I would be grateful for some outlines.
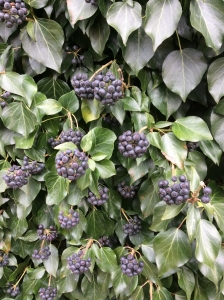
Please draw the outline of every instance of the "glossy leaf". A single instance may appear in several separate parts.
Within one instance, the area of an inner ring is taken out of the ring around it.
[[[218,145],[215,141],[203,140],[205,141],[200,141],[200,148],[204,154],[205,155],[211,159],[215,164],[219,165],[220,159],[221,159],[222,151]]]
[[[132,7],[125,2],[120,2],[112,4],[107,13],[106,19],[107,19],[108,24],[114,28],[121,35],[124,45],[126,45],[127,40],[129,36],[132,32],[140,27],[142,22],[141,15],[141,5],[133,0],[133,7]]]
[[[46,203],[49,205],[58,204],[64,199],[67,194],[68,190],[68,180],[60,176],[56,173],[52,171],[45,175],[46,185],[48,190],[48,194],[46,199]]]
[[[154,51],[155,51],[160,44],[174,33],[177,27],[178,22],[181,16],[182,10],[181,6],[179,1],[175,0],[165,0],[159,1],[153,0],[147,2],[146,10],[146,14],[145,29],[146,33],[152,38]]]
[[[97,7],[93,5],[89,5],[89,4],[82,0],[67,0],[67,6],[69,14],[71,24],[74,25],[77,21],[89,18],[90,17],[96,12],[97,8]]]
[[[61,106],[60,102],[57,101],[53,99],[47,99],[45,100],[36,106],[38,108],[42,110],[45,114],[46,115],[53,115],[61,111],[62,110],[62,106]]]
[[[223,81],[224,69],[224,59],[222,58],[218,58],[220,59],[216,59],[210,66],[208,70],[208,76],[207,74],[209,92],[213,97],[215,99],[216,103],[218,103],[220,99],[224,94],[224,85]]]
[[[115,254],[113,250],[108,247],[101,247],[100,250],[100,256],[97,260],[96,262],[100,269],[104,272],[112,272],[116,271],[117,265],[117,259]]]
[[[195,286],[195,282],[194,273],[189,269],[185,267],[182,267],[180,271],[177,272],[178,278],[178,282],[181,288],[185,291],[187,296],[187,300],[191,300],[191,296]]]
[[[49,274],[55,277],[56,277],[56,273],[58,268],[59,260],[58,253],[58,249],[52,244],[50,244],[49,247],[50,248],[49,250],[51,253],[50,257],[46,260],[43,260],[43,265],[44,263],[45,268],[48,273]]]
[[[59,79],[52,77],[45,77],[40,80],[37,85],[38,85],[38,89],[41,93],[45,94],[47,98],[50,98],[58,100],[58,99],[66,93],[70,93],[70,89],[68,85],[63,81]]]
[[[199,209],[192,204],[189,204],[189,207],[187,212],[187,216],[186,223],[188,236],[190,241],[191,241],[196,237],[197,227],[199,222],[201,218],[200,212]]]
[[[198,50],[189,48],[186,48],[182,50],[176,50],[170,53],[166,58],[163,63],[162,70],[162,75],[164,82],[171,91],[177,94],[185,101],[190,92],[199,84],[205,71],[206,71],[207,65],[202,53]]]

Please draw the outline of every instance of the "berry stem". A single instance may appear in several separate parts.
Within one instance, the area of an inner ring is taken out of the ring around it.
[[[150,288],[150,300],[153,300],[153,284],[150,280],[149,282]]]
[[[105,68],[110,65],[117,60],[111,60],[111,61],[104,65],[99,69],[90,77],[89,81],[92,81],[93,78]]]
[[[186,216],[182,221],[178,227],[179,230],[187,218]]]
[[[122,208],[121,207],[121,211],[125,218],[128,222],[129,224],[129,219],[126,214],[124,209]]]
[[[176,175],[176,171],[175,166],[173,163],[171,167],[172,172],[172,176],[175,176]]]
[[[51,286],[51,281],[52,275],[50,275],[49,278],[48,286]]]
[[[178,41],[179,48],[182,53],[182,50],[180,40],[179,35],[176,29],[176,33]]]
[[[14,287],[16,287],[19,283],[25,274],[28,268],[27,266],[21,275],[18,280],[15,284]]]
[[[42,120],[42,123],[53,119],[61,118],[65,117],[65,115],[63,116],[58,116],[44,120],[43,122]],[[1,74],[1,73],[0,72],[0,74]]]
[[[75,120],[76,126],[78,128],[79,128],[77,119],[74,114],[71,114]]]
[[[140,134],[142,132],[149,127],[146,126],[142,127],[139,131]]]
[[[73,128],[73,124],[72,117],[70,112],[68,112],[68,117],[70,122],[70,126],[72,130]]]

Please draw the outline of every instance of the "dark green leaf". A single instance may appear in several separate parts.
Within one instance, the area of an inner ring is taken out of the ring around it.
[[[107,178],[108,178],[116,174],[115,167],[112,161],[105,159],[104,160],[98,161],[96,163],[96,169],[98,170],[99,174],[100,177],[104,179]]]
[[[199,209],[192,204],[189,204],[189,207],[187,213],[187,217],[186,222],[188,237],[191,242],[196,236],[197,228],[199,222],[201,218],[200,212]]]
[[[97,239],[104,235],[105,229],[105,220],[103,215],[100,210],[93,209],[86,217],[87,223],[87,227],[86,232],[89,238],[93,237],[91,238]]]
[[[113,250],[108,247],[101,247],[100,250],[100,255],[96,262],[100,269],[104,272],[112,272],[116,271],[117,265],[117,259],[115,254]]]
[[[71,1],[67,1],[67,6],[69,14],[71,24],[74,25],[77,21],[89,18],[96,12],[97,8],[97,6],[93,5],[89,5],[89,4],[82,0],[69,0]]]
[[[37,85],[38,87],[38,91],[46,95],[47,98],[52,98],[57,100],[66,93],[70,93],[70,89],[68,85],[63,81],[59,79],[57,79],[53,77],[45,77],[39,81]]]
[[[166,230],[167,226],[170,221],[169,219],[167,220],[161,220],[162,217],[166,209],[167,205],[164,201],[159,201],[161,202],[158,202],[154,209],[153,218],[151,226],[150,225],[150,230],[158,232],[158,231],[162,231]]]
[[[187,300],[191,300],[191,296],[195,286],[195,282],[194,273],[189,269],[185,267],[182,267],[180,271],[177,272],[178,278],[178,283],[182,289],[186,292],[187,298]]]
[[[70,92],[65,94],[60,97],[59,100],[60,104],[67,110],[71,113],[73,113],[77,111],[79,107],[79,101],[74,91],[72,91]]]
[[[184,207],[186,205],[183,203],[179,205],[177,205],[167,206],[165,211],[161,219],[162,220],[172,219],[173,218],[179,214]]]
[[[215,164],[219,165],[220,159],[221,159],[222,151],[218,145],[215,141],[210,141],[206,140],[204,141],[200,141],[200,148],[204,154],[205,155],[211,159]]]
[[[162,288],[157,289],[153,296],[154,299],[152,300],[171,300],[173,299],[170,293],[166,288],[162,287]]]
[[[48,192],[48,194],[46,200],[47,205],[50,205],[57,204],[57,205],[64,199],[68,192],[68,180],[60,176],[56,173],[53,171],[52,171],[45,175],[44,179],[45,179]]]
[[[209,91],[217,103],[218,103],[220,99],[224,94],[224,86],[223,82],[224,70],[224,58],[218,58],[220,59],[216,59],[210,66],[208,70],[208,74],[207,77],[208,81],[208,85]]]

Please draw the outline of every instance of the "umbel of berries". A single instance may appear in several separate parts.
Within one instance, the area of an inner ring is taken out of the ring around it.
[[[203,195],[201,197],[201,202],[205,203],[205,204],[209,203],[211,199],[210,198],[211,192],[212,194],[212,189],[209,187],[204,187],[203,190]]]
[[[195,149],[199,147],[199,142],[187,142],[186,145],[187,143],[187,147],[189,152],[193,152]]]
[[[11,296],[14,297],[20,294],[20,290],[19,286],[8,283],[6,284],[7,288],[6,293]]]
[[[88,168],[88,158],[84,152],[80,152],[79,150],[75,149],[74,151],[70,150],[67,150],[63,152],[58,154],[55,159],[57,172],[59,175],[72,181],[77,179],[84,175],[86,171]]]
[[[118,190],[121,195],[125,198],[133,198],[135,195],[137,187],[135,186],[130,186],[126,185],[124,181],[119,183],[118,184]]]
[[[123,256],[120,259],[121,269],[123,273],[130,277],[137,275],[139,275],[142,271],[144,266],[144,262],[138,262],[138,261],[132,254],[128,254],[127,257]]]
[[[20,188],[28,183],[29,172],[27,171],[23,171],[20,166],[13,165],[13,166],[9,168],[7,174],[3,175],[3,178],[8,187],[13,188]]]
[[[50,286],[46,287],[48,288],[40,288],[38,292],[39,292],[39,295],[42,300],[52,300],[56,298],[57,294],[57,289]]]
[[[9,256],[2,251],[0,251],[0,267],[4,267],[8,265],[9,263]]]
[[[23,164],[21,168],[21,170],[28,172],[32,175],[35,175],[41,173],[45,166],[45,164],[43,163],[39,163],[35,161],[29,161],[28,157],[26,156],[24,156],[23,160]]]
[[[0,96],[3,98],[0,98],[0,105],[3,109],[6,105],[8,103],[4,100],[8,98],[9,98],[11,94],[9,93],[11,92],[6,91]]]
[[[71,83],[74,88],[75,93],[80,97],[80,98],[93,100],[94,98],[94,89],[92,85],[92,82],[88,80],[88,76],[85,74],[76,74],[78,75],[74,75],[71,81]]]
[[[48,227],[50,228],[45,228],[44,225],[40,224],[38,227],[37,233],[40,240],[44,240],[52,242],[51,241],[55,239],[56,239],[56,238],[58,234],[56,228],[52,225]]]
[[[39,249],[34,249],[32,256],[33,259],[42,260],[47,260],[50,256],[51,254],[49,246],[45,246],[47,247],[43,247]]]
[[[181,204],[185,202],[189,198],[190,190],[190,186],[189,182],[184,175],[180,175],[182,176],[179,176],[179,181],[178,183],[178,178],[174,175],[171,180],[172,180],[173,184],[169,186],[169,182],[166,180],[161,180],[158,182],[160,198],[164,201],[169,205],[176,204]]]
[[[142,227],[141,224],[141,220],[137,217],[139,216],[133,216],[133,219],[129,219],[129,222],[123,226],[123,229],[124,233],[130,235],[130,236],[135,235],[139,233],[140,233]]]
[[[99,101],[104,105],[114,105],[117,101],[123,97],[122,86],[122,82],[120,79],[116,79],[116,76],[110,72],[107,72],[106,75],[100,74],[95,76],[92,81],[92,85],[94,88],[94,98]]]
[[[61,210],[58,216],[58,220],[61,228],[69,229],[76,226],[79,222],[80,220],[78,212],[77,212],[72,209],[70,209],[69,212],[69,214],[66,214],[63,212]]]
[[[76,255],[76,253],[71,256],[67,258],[68,267],[72,272],[72,273],[76,274],[80,274],[88,271],[91,265],[91,258],[83,259],[82,257],[84,253],[81,249]]]
[[[60,144],[67,142],[71,142],[78,146],[80,143],[84,135],[81,131],[77,130],[77,131],[72,130],[74,129],[70,129],[66,131],[62,131],[58,139],[55,139],[52,137],[48,139],[48,142],[51,146],[53,148]]]
[[[90,204],[99,206],[105,203],[109,198],[109,189],[106,187],[100,186],[99,190],[99,194],[100,196],[98,197],[90,191],[89,190],[87,200]]]
[[[15,24],[21,25],[26,19],[26,17],[28,13],[27,9],[26,9],[24,1],[20,0],[0,0],[0,22],[4,22],[6,23],[6,27],[10,28]]]
[[[119,143],[118,144],[118,148],[120,152],[124,157],[129,158],[138,158],[142,157],[144,153],[146,153],[149,143],[146,137],[143,133],[135,132],[133,133],[129,130],[125,132],[118,138]]]

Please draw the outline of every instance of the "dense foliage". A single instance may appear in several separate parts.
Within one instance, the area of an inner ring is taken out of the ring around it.
[[[0,0],[0,249],[0,298],[24,300],[40,299],[83,300],[171,300],[224,300],[224,178],[223,174],[224,160],[224,54],[224,0],[144,0],[134,1],[90,0]]]

